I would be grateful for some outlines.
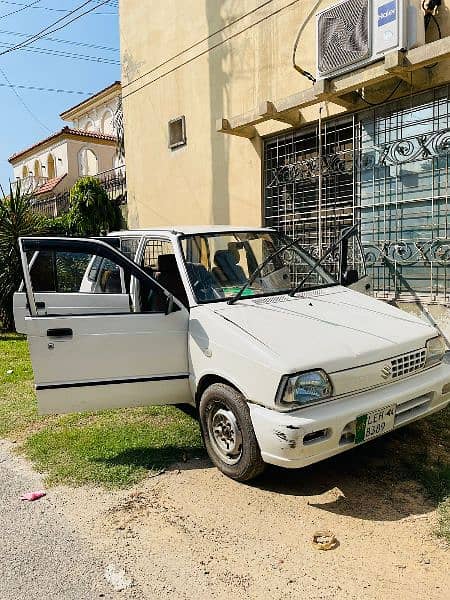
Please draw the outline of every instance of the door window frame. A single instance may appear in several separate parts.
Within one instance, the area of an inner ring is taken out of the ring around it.
[[[168,307],[173,302],[181,309],[187,310],[173,295],[148,274],[135,262],[129,259],[117,249],[102,240],[91,238],[44,238],[20,238],[19,241],[26,294],[31,317],[43,317],[47,315],[40,315],[37,310],[35,296],[32,284],[27,257],[27,251],[34,252],[38,251],[53,250],[80,252],[98,255],[113,261],[122,269],[127,269],[133,279],[130,288],[130,297],[134,307],[137,305],[135,292],[132,288],[133,284],[135,289],[136,279],[146,279],[166,297]],[[117,316],[121,315],[160,314],[165,311],[143,313],[139,312],[117,313]],[[80,314],[69,316],[86,316]]]

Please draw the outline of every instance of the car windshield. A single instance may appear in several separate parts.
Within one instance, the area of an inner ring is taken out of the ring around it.
[[[270,255],[292,241],[276,232],[253,231],[251,232],[232,232],[185,235],[180,239],[187,270],[192,288],[198,302],[203,303],[227,300],[235,296],[248,281],[254,272]],[[243,292],[242,298],[284,293],[293,289],[311,269],[316,264],[316,260],[297,244],[269,260],[255,279]],[[302,290],[324,287],[337,284],[336,280],[320,265],[305,281]]]

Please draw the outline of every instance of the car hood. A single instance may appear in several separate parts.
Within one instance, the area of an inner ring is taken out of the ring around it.
[[[282,360],[288,372],[318,368],[322,368],[331,373],[380,361],[425,346],[426,340],[439,334],[436,329],[418,318],[378,300],[340,286],[302,293],[292,297],[285,295],[242,300],[232,305],[224,303],[210,305],[214,312],[254,338],[255,342],[261,344]]]

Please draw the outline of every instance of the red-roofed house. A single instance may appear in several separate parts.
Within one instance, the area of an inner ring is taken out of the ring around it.
[[[55,195],[71,187],[80,176],[103,174],[122,167],[122,162],[117,153],[117,140],[114,116],[120,104],[121,89],[120,82],[116,82],[86,100],[68,109],[59,116],[70,124],[51,135],[14,154],[8,159],[13,168],[15,181],[20,181],[22,188],[28,191],[34,191],[35,195],[43,199]]]

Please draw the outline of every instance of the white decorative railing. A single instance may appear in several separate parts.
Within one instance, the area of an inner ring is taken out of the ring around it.
[[[48,181],[48,177],[40,176],[29,175],[29,176],[19,179],[12,183],[13,191],[16,191],[19,186],[22,193],[31,193],[40,187]]]

